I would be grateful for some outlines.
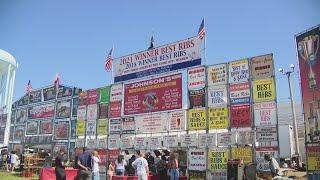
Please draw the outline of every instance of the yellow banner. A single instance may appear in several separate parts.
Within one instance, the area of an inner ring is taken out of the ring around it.
[[[97,125],[97,135],[107,135],[108,133],[108,120],[106,119],[99,119]]]
[[[228,108],[226,107],[220,107],[218,108],[209,108],[208,113],[209,125],[209,129],[227,129],[228,127],[229,122],[228,113]]]
[[[311,146],[307,147],[307,160],[308,164],[307,166],[309,171],[320,171],[320,146]]]
[[[209,150],[208,155],[208,167],[210,171],[215,171],[213,172],[220,171],[227,171],[228,153],[228,149],[211,149],[213,150]]]
[[[275,85],[273,77],[272,79],[268,79],[260,80],[253,81],[253,96],[254,102],[258,102],[271,101],[275,100]]]
[[[77,122],[77,126],[76,135],[79,136],[84,136],[85,134],[85,120],[78,120]]]
[[[232,159],[239,159],[243,160],[245,164],[247,164],[252,163],[253,159],[252,160],[253,152],[251,147],[232,147]]]
[[[205,130],[206,128],[206,110],[204,109],[190,109],[188,112],[188,130]]]

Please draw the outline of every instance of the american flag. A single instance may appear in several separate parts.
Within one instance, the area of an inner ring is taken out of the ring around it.
[[[29,80],[27,85],[26,88],[26,93],[30,93],[33,89],[31,83],[31,81]]]
[[[201,40],[205,37],[205,30],[204,21],[204,17],[199,28],[198,35]]]
[[[54,85],[56,89],[59,89],[60,81],[60,75],[58,74],[56,74],[56,76],[54,80]]]
[[[109,72],[111,71],[112,67],[112,56],[113,48],[111,48],[110,52],[109,52],[107,57],[105,61],[105,70]]]

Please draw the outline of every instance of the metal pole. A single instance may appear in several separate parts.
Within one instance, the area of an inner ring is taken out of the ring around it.
[[[288,80],[290,95],[291,105],[293,120],[294,135],[295,141],[295,153],[298,155],[299,165],[301,161],[300,160],[299,144],[298,137],[297,125],[295,109],[294,108],[294,99],[292,91],[291,76],[292,71],[288,72],[287,73]]]

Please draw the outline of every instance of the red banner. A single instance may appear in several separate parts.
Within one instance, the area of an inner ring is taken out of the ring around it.
[[[97,103],[99,98],[99,94],[97,89],[90,89],[92,90],[87,90],[87,104],[95,104]]]
[[[251,127],[251,121],[250,106],[249,104],[245,104],[243,105],[237,105],[231,106],[231,128],[242,128]]]
[[[109,118],[116,118],[121,116],[121,101],[116,101],[118,102],[110,102],[109,109]]]
[[[108,150],[108,160],[112,161],[110,162],[115,162],[118,158],[118,157],[120,154],[120,150],[118,149],[116,150]]]
[[[162,111],[169,110],[178,109],[182,109],[182,74],[181,73],[173,75],[166,76],[138,82],[134,83],[126,84],[124,88],[124,115],[138,114],[142,113]]]

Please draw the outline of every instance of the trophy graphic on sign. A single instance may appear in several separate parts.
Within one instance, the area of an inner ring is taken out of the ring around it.
[[[310,35],[301,40],[298,44],[298,51],[302,58],[308,63],[310,70],[308,76],[308,80],[309,88],[311,88],[311,89],[316,87],[316,80],[315,75],[312,68],[316,63],[317,55],[319,48],[319,35]]]

